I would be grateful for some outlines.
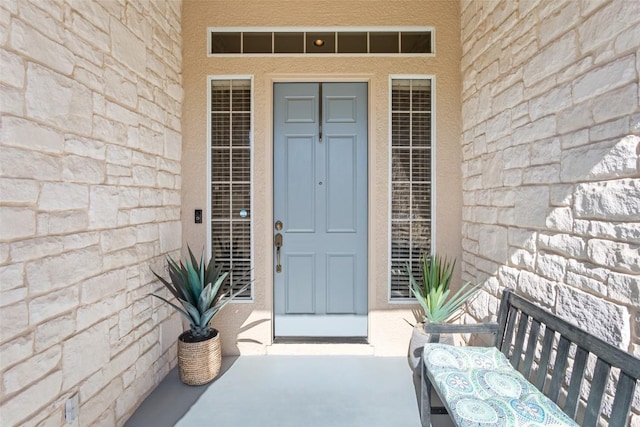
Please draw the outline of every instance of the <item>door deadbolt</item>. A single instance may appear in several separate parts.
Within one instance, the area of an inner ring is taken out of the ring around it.
[[[281,231],[283,227],[283,223],[282,222],[278,220],[275,224],[275,228],[277,231]]]

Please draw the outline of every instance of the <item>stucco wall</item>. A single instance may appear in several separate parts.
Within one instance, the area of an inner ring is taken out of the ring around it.
[[[462,1],[463,147],[463,222],[464,278],[473,281],[486,280],[486,293],[472,306],[471,315],[478,320],[495,313],[501,288],[512,287],[572,322],[640,357],[640,115],[638,78],[640,71],[640,2],[624,0],[600,1],[523,1],[507,0],[494,2]]]
[[[78,426],[119,425],[176,362],[175,340],[182,327],[176,315],[147,295],[153,289],[150,265],[162,271],[164,254],[178,252],[181,247],[180,205],[181,171],[181,46],[179,1],[53,1],[0,1],[0,198],[0,424],[7,427],[17,425]],[[65,401],[76,396],[80,414],[74,421],[65,422]]]
[[[459,4],[448,1],[274,1],[185,1],[183,7],[184,66],[183,163],[183,237],[193,247],[204,247],[207,240],[205,224],[192,224],[193,209],[206,209],[207,177],[206,88],[208,75],[252,75],[254,79],[254,243],[255,303],[228,305],[214,323],[222,332],[224,354],[264,353],[272,340],[272,219],[272,129],[271,95],[273,80],[368,80],[370,89],[369,194],[370,223],[369,240],[369,340],[377,354],[406,354],[410,328],[403,319],[414,320],[409,306],[388,304],[389,149],[388,132],[389,74],[420,74],[436,76],[436,148],[437,164],[436,195],[437,199],[436,236],[438,250],[460,257],[461,184],[460,169],[460,83]],[[434,26],[436,34],[436,56],[429,58],[309,58],[208,58],[206,48],[206,28],[212,26],[246,27],[267,26],[283,27],[352,26],[401,26],[406,25]]]

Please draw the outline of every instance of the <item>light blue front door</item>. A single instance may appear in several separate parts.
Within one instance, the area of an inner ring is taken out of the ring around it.
[[[274,88],[274,240],[282,238],[279,257],[274,243],[274,307],[275,337],[367,337],[367,83],[275,83]]]

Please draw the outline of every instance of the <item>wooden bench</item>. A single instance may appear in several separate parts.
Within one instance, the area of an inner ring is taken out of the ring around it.
[[[433,335],[432,342],[424,346],[421,374],[420,411],[422,426],[429,427],[432,414],[449,414],[456,426],[483,426],[548,425],[540,421],[545,419],[555,425],[595,426],[607,419],[609,426],[622,427],[628,425],[636,384],[640,376],[640,360],[537,306],[507,289],[503,294],[496,324],[457,325],[447,324],[425,325],[425,331]],[[441,333],[495,333],[495,347],[455,347],[435,342]],[[603,417],[603,400],[610,393],[614,393],[611,410]],[[436,391],[445,407],[431,407],[431,389]]]

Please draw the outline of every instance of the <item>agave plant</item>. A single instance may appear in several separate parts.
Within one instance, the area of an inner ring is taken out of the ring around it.
[[[227,292],[222,292],[222,286],[230,272],[222,272],[222,264],[215,265],[213,255],[206,266],[203,253],[198,261],[188,247],[189,257],[185,259],[185,263],[178,262],[171,257],[167,258],[170,281],[168,281],[152,270],[154,274],[180,303],[182,307],[157,294],[150,294],[169,304],[187,319],[190,323],[189,336],[189,341],[202,341],[213,336],[213,329],[208,325],[213,317],[228,303],[236,296],[244,291],[250,286],[251,282],[246,283],[235,294],[231,293],[227,298]],[[241,279],[247,278],[248,273],[241,277]],[[233,285],[227,288],[232,289]]]
[[[476,295],[482,284],[465,283],[459,290],[451,294],[450,286],[455,266],[455,259],[451,261],[436,254],[430,257],[423,253],[421,259],[423,276],[421,281],[416,279],[408,263],[406,267],[410,280],[410,287],[413,294],[420,304],[424,312],[424,320],[433,323],[441,323],[459,316],[462,305]]]

